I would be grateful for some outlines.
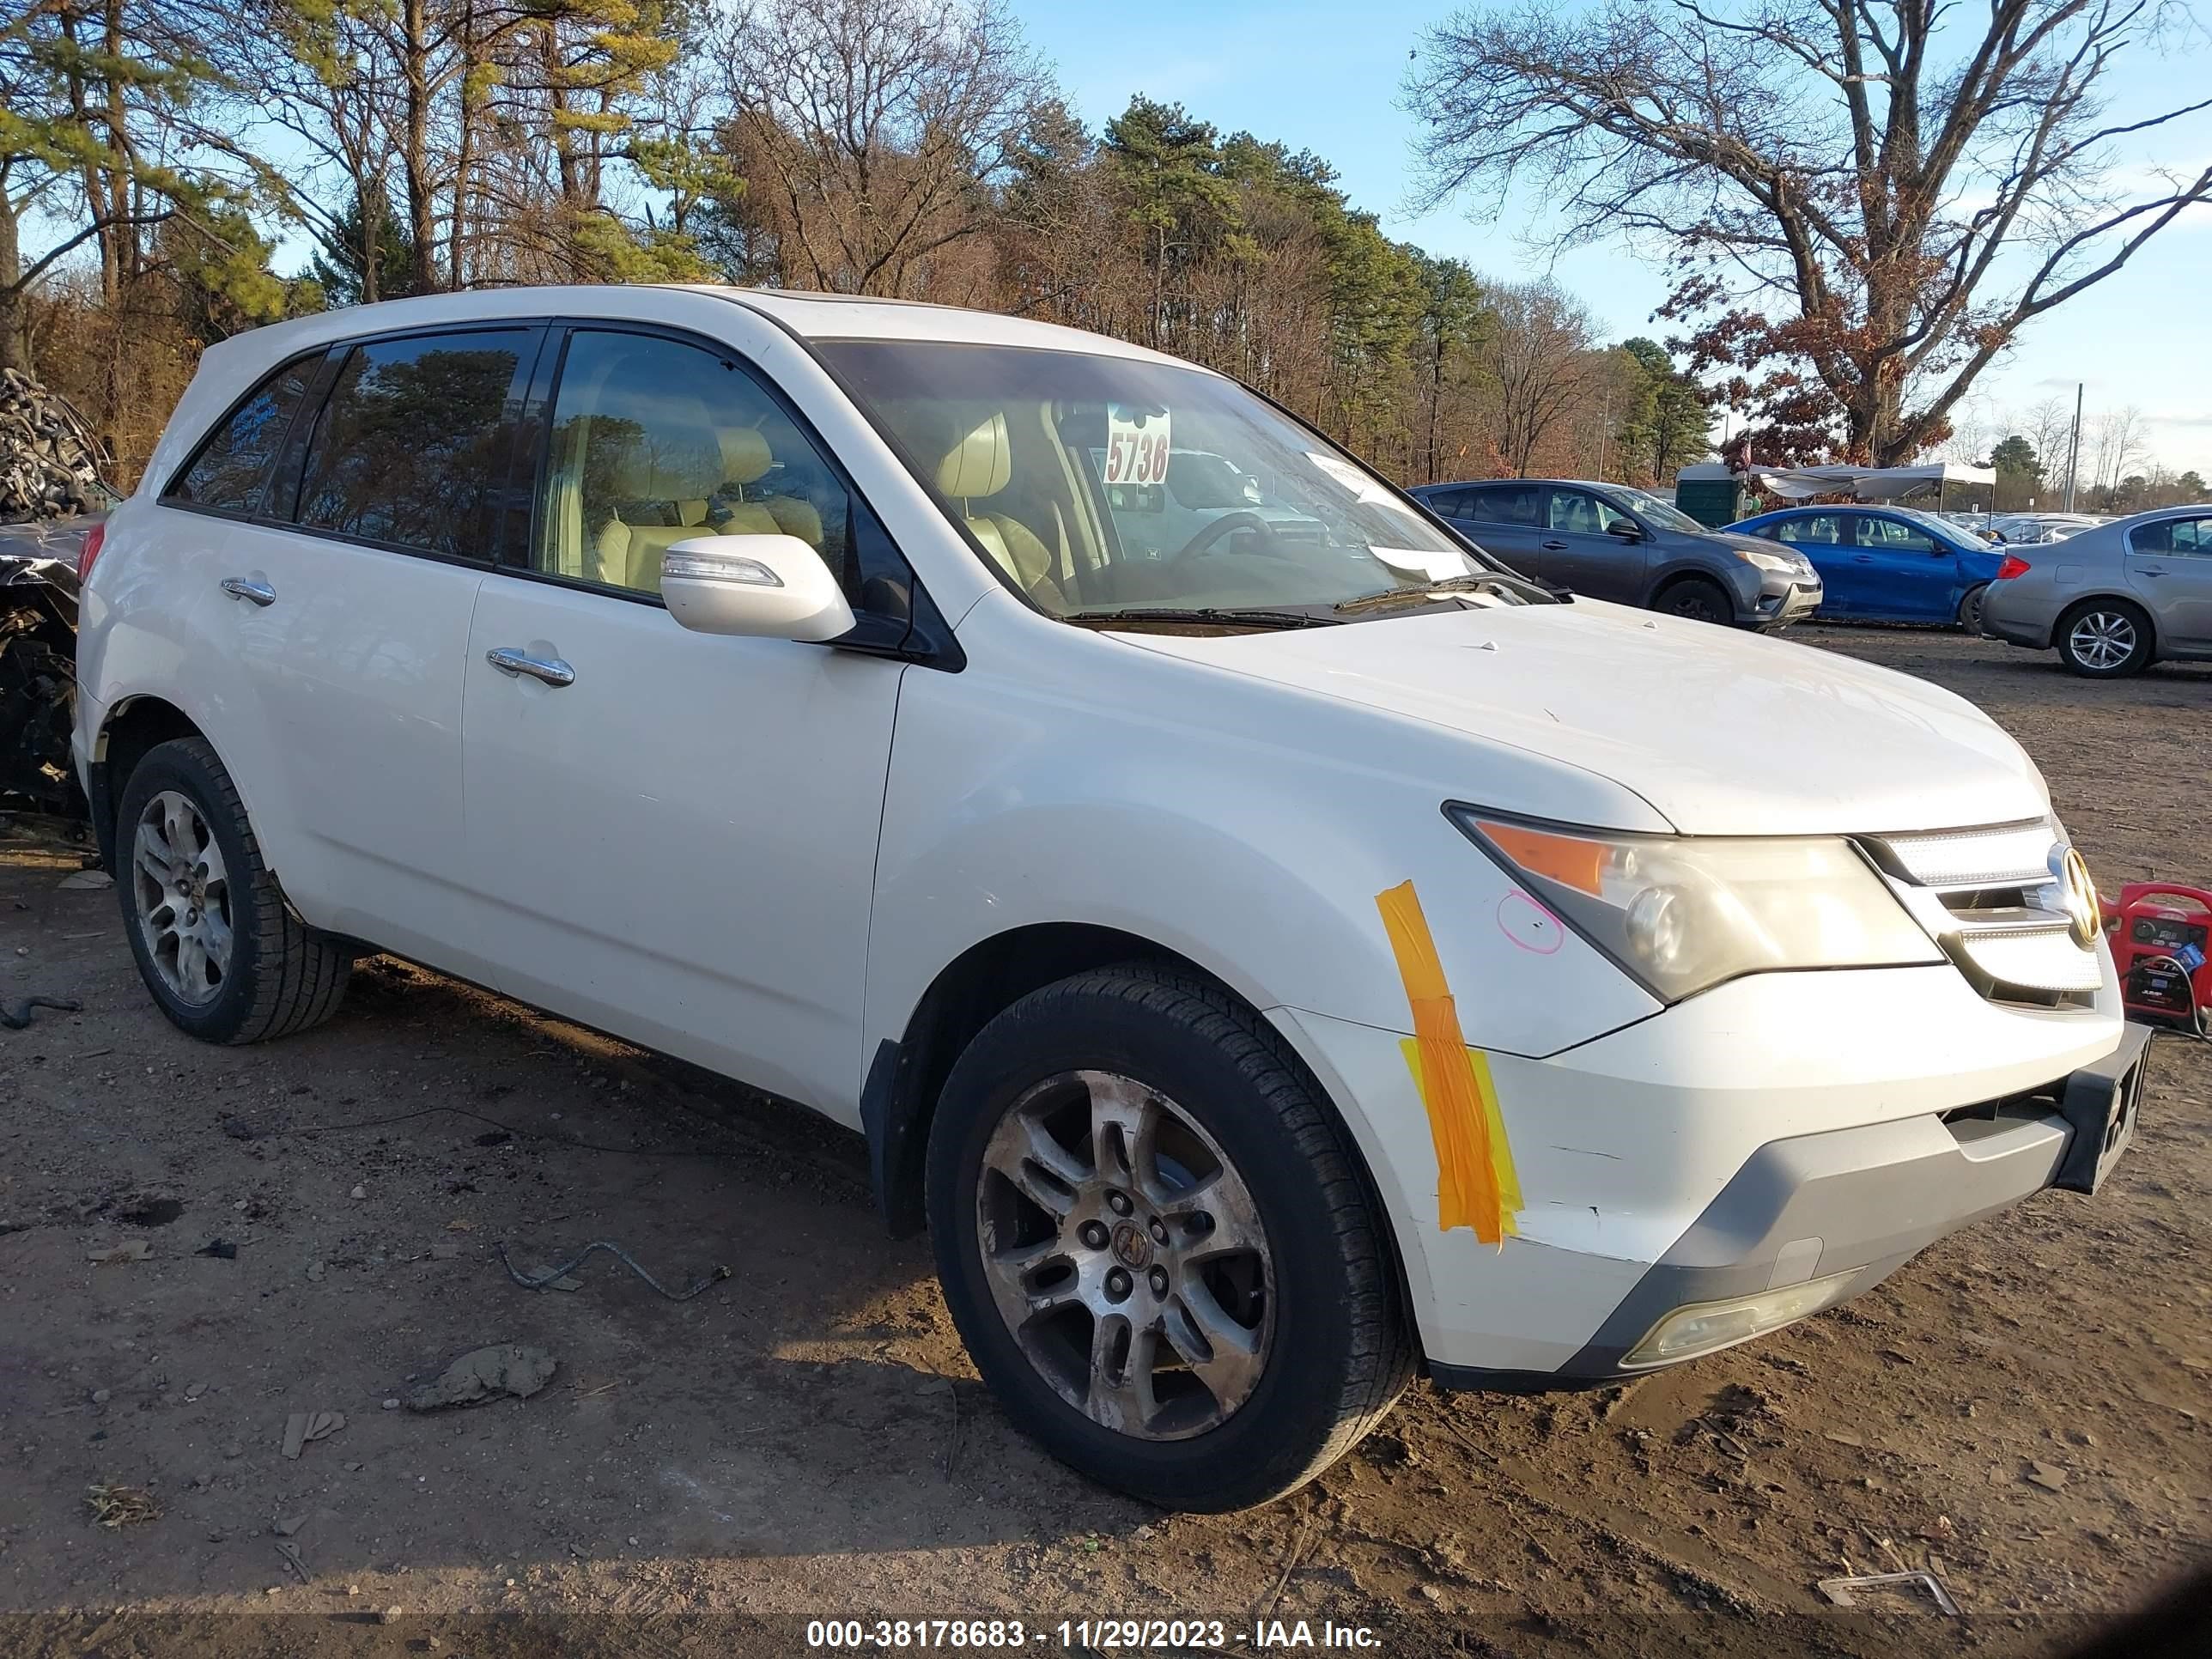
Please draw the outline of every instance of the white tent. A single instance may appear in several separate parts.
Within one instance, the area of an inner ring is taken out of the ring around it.
[[[1944,461],[1917,465],[1882,468],[1832,465],[1788,469],[1753,466],[1745,473],[1746,481],[1785,500],[1802,500],[1821,495],[1849,494],[1863,501],[1894,501],[1932,489],[1939,502],[1946,485],[1974,484],[1994,488],[1995,470]]]

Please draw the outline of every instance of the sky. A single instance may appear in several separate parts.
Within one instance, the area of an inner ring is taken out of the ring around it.
[[[1524,202],[1509,202],[1494,222],[1476,222],[1453,208],[1419,218],[1402,210],[1413,179],[1409,147],[1415,124],[1399,108],[1401,81],[1422,32],[1453,10],[1452,0],[1179,0],[1171,11],[1103,9],[1048,0],[1013,0],[1030,40],[1052,61],[1068,100],[1095,130],[1138,94],[1182,104],[1200,118],[1317,153],[1335,166],[1353,205],[1380,214],[1386,234],[1503,278],[1553,276],[1594,310],[1608,339],[1673,331],[1650,320],[1666,292],[1659,270],[1617,247],[1596,246],[1554,254],[1536,242],[1543,223]],[[2085,446],[2100,410],[2136,405],[2145,418],[2151,456],[2172,468],[2212,473],[2212,208],[2202,209],[2160,233],[2124,270],[2032,323],[1977,385],[1986,419],[2000,425],[2054,394],[2071,402],[2077,382],[2085,386]],[[2200,45],[2194,52],[2141,56],[2113,84],[2121,107],[2164,108],[2203,99],[2212,54]],[[2212,153],[2212,111],[2176,126],[2124,161],[2201,165]]]

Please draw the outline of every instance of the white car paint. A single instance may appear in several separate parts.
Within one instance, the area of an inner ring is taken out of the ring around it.
[[[260,329],[210,349],[131,499],[117,510],[83,600],[77,757],[89,775],[114,713],[144,697],[174,704],[204,732],[240,786],[270,866],[302,917],[794,1097],[855,1126],[872,1058],[905,1036],[932,983],[964,952],[1026,926],[1079,922],[1120,929],[1188,958],[1261,1010],[1316,1073],[1364,1156],[1396,1240],[1424,1351],[1438,1365],[1548,1373],[1565,1365],[1759,1148],[1782,1138],[1914,1120],[2050,1082],[2114,1048],[2122,1026],[2109,958],[2094,1006],[2050,1012],[1985,1000],[1951,965],[1752,975],[1667,1007],[1571,931],[1547,955],[1517,947],[1500,918],[1526,895],[1442,814],[1446,800],[1567,824],[1716,835],[1834,834],[1988,825],[2045,815],[2044,785],[2015,743],[1970,705],[1918,681],[1787,643],[1595,604],[1412,615],[1301,632],[1199,637],[1073,628],[1033,608],[988,569],[800,337],[987,341],[1150,358],[1139,349],[1035,323],[929,308],[695,289],[504,290],[400,302]],[[948,673],[787,641],[690,634],[659,606],[173,510],[156,495],[212,422],[270,366],[303,348],[401,325],[564,315],[652,321],[716,340],[782,389],[853,477],[957,635],[966,665]],[[1431,1129],[1401,1051],[1410,1018],[1375,895],[1410,878],[1422,897],[1468,1042],[1488,1054],[1528,1205],[1504,1249],[1439,1229]],[[494,646],[562,658],[578,678],[559,691],[485,665]],[[220,588],[233,575],[268,582],[279,601],[264,611]]]

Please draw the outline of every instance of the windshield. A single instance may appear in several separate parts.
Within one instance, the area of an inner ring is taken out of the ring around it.
[[[1626,504],[1657,526],[1670,530],[1703,534],[1711,533],[1710,528],[1684,514],[1671,503],[1649,491],[1632,488],[1620,489],[1618,493],[1628,498]]]
[[[1166,608],[1220,611],[1324,607],[1492,569],[1358,462],[1230,380],[1194,369],[1101,355],[968,343],[851,341],[823,343],[821,354],[998,568],[1044,611],[1067,618]]]

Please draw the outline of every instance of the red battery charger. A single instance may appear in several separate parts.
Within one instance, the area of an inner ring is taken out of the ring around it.
[[[2129,1017],[2204,1035],[2208,1020],[2212,1020],[2212,892],[2156,881],[2124,884],[2117,901],[2103,900],[2101,906]]]

